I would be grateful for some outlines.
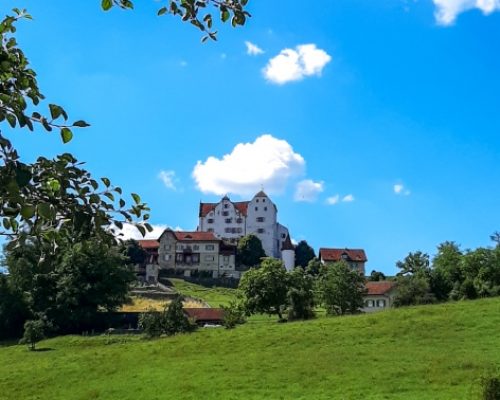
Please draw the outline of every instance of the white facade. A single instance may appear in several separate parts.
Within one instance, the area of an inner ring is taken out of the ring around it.
[[[237,243],[238,239],[248,234],[254,234],[261,240],[263,248],[267,256],[282,259],[281,249],[284,242],[289,233],[286,227],[278,223],[277,218],[278,211],[276,206],[262,190],[254,196],[252,200],[244,202],[232,202],[227,196],[223,197],[219,203],[200,203],[199,223],[198,230],[206,232],[212,232],[216,237]]]

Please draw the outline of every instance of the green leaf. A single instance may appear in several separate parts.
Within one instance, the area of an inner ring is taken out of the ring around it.
[[[131,195],[136,204],[139,204],[141,201],[141,199],[139,195],[135,193],[132,193]]]
[[[40,216],[45,219],[51,219],[52,215],[51,206],[49,203],[40,203],[39,205],[38,203],[37,209],[39,216]]]
[[[119,203],[120,208],[123,208],[125,206],[126,202],[122,199],[121,200],[120,198]]]
[[[230,14],[228,10],[225,10],[221,12],[221,18],[222,22],[226,22],[230,17]]]
[[[102,0],[101,2],[101,6],[103,10],[108,11],[113,5],[112,0]]]
[[[22,207],[20,212],[22,217],[26,219],[28,219],[34,216],[36,210],[35,206],[27,204]]]
[[[6,118],[9,124],[12,128],[15,128],[16,124],[16,119],[14,115],[9,113],[7,115],[6,113]]]
[[[62,113],[62,109],[61,107],[54,104],[49,104],[50,113],[52,118],[53,119],[57,119]]]
[[[61,129],[61,135],[63,142],[63,143],[67,143],[72,140],[73,136],[72,132],[68,127],[67,129],[66,127]]]
[[[123,228],[123,223],[119,221],[115,221],[114,223],[121,231]]]
[[[105,196],[112,201],[114,201],[115,200],[113,194],[110,192],[105,192],[104,195]]]
[[[141,225],[136,225],[136,228],[139,230],[143,237],[146,235],[146,229]]]
[[[159,16],[164,15],[167,11],[167,7],[163,7],[159,9],[157,15]]]
[[[78,127],[87,127],[91,125],[86,122],[82,120],[78,120],[73,123],[73,126]]]
[[[106,187],[109,187],[110,185],[110,180],[108,178],[104,177],[100,179],[102,180]]]
[[[100,198],[99,195],[95,194],[91,194],[89,198],[90,203],[98,203],[100,202]]]

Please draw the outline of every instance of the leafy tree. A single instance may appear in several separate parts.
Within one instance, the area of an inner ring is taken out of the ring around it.
[[[322,301],[326,308],[328,314],[343,315],[347,313],[357,313],[363,306],[363,294],[365,293],[364,278],[358,272],[353,270],[344,260],[340,262],[329,264],[325,271],[319,279],[319,286],[321,291]]]
[[[399,261],[395,264],[401,270],[397,275],[420,274],[424,274],[428,275],[430,272],[430,266],[429,255],[420,251],[416,251],[418,252],[408,254],[403,261]]]
[[[139,327],[144,333],[148,338],[160,337],[162,333],[163,329],[163,317],[162,313],[160,313],[152,309],[151,309],[146,312],[139,315],[138,324]]]
[[[177,296],[171,302],[168,306],[165,312],[164,321],[164,332],[167,336],[174,335],[178,333],[184,333],[193,331],[196,327],[196,325],[190,321],[183,311],[182,296]]]
[[[313,277],[304,271],[304,269],[298,267],[287,273],[288,293],[287,291],[288,303],[288,320],[309,319],[314,316],[314,281]]]
[[[138,264],[141,265],[145,262],[147,257],[147,253],[137,240],[130,239],[125,242],[124,245],[125,254],[128,258],[131,264],[136,265]]]
[[[262,258],[266,256],[259,238],[253,234],[249,234],[241,238],[240,239],[237,246],[237,258],[238,264],[243,265],[249,267],[256,266],[260,264]]]
[[[28,305],[32,314],[44,314],[58,332],[81,330],[90,325],[99,310],[114,310],[128,300],[129,284],[133,281],[134,275],[121,251],[112,238],[107,243],[98,237],[73,244],[69,242],[58,248],[58,254],[51,257],[42,259],[38,256],[44,253],[39,244],[27,244],[22,248],[17,248],[7,251],[6,260],[11,279],[19,284],[19,289],[28,294]]]
[[[496,242],[496,247],[500,247],[500,231],[495,231],[491,236],[490,234],[490,238],[495,244]]]
[[[295,257],[296,263],[295,261],[296,266],[300,266],[305,269],[308,265],[309,262],[315,258],[315,253],[312,247],[308,245],[307,241],[303,240],[296,245],[295,251]]]
[[[245,8],[249,0],[174,0],[169,0],[169,6],[163,6],[157,11],[159,16],[169,13],[175,16],[179,16],[182,20],[190,23],[207,34],[201,38],[203,42],[208,39],[217,40],[217,31],[213,31],[213,16],[210,10],[213,9],[219,13],[220,20],[224,23],[230,20],[232,27],[243,26],[250,15]],[[115,6],[125,9],[133,9],[133,2],[130,0],[101,0],[101,5],[104,10],[108,10]]]
[[[438,246],[438,251],[432,262],[432,270],[430,280],[431,290],[438,300],[445,300],[449,298],[450,294],[453,289],[456,282],[462,282],[463,279],[461,267],[462,259],[462,253],[458,245],[453,242],[444,242]]]
[[[312,276],[316,276],[320,275],[324,267],[321,262],[318,258],[315,257],[309,261],[306,268],[306,272],[310,275]]]
[[[386,280],[386,275],[379,271],[372,270],[369,278],[367,279],[370,281],[382,281]]]
[[[22,334],[24,322],[28,319],[29,315],[28,307],[25,300],[22,292],[14,286],[8,276],[0,274],[0,340],[12,338],[19,338]]]
[[[40,341],[45,338],[45,332],[47,328],[46,322],[41,319],[37,320],[29,320],[25,322],[24,327],[24,334],[21,340],[20,339],[20,344],[27,344],[29,349],[34,352],[36,344]]]
[[[270,315],[278,315],[280,321],[283,320],[283,312],[287,305],[287,295],[288,291],[287,278],[287,272],[281,261],[271,258],[265,258],[262,263],[260,268],[251,269],[245,273],[240,281],[239,288],[244,297],[244,306],[247,314],[262,313],[266,313]]]
[[[393,304],[396,307],[424,304],[429,304],[435,302],[435,296],[431,293],[429,281],[425,276],[416,274],[418,275],[409,275],[403,276],[401,275],[397,277],[397,289]]]

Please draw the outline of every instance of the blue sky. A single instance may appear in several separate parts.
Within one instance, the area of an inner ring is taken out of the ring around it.
[[[16,132],[9,133],[24,159],[30,161],[38,155],[52,156],[66,150],[75,154],[95,176],[106,176],[129,192],[137,192],[152,208],[152,223],[195,230],[199,201],[215,201],[226,192],[235,200],[246,199],[263,185],[279,208],[279,221],[288,227],[295,240],[305,239],[314,247],[344,247],[365,248],[369,261],[366,269],[395,273],[395,262],[416,249],[433,254],[438,243],[453,239],[466,249],[489,244],[489,235],[500,228],[500,43],[500,1],[480,2],[473,0],[320,0],[308,10],[303,3],[288,0],[250,1],[251,20],[242,28],[219,27],[219,41],[200,44],[201,32],[169,16],[156,17],[159,1],[139,1],[135,11],[100,12],[98,0],[77,2],[24,0],[3,2],[3,14],[13,7],[27,8],[35,20],[19,23],[18,39],[39,76],[39,83],[48,100],[64,106],[72,119],[86,119],[93,126],[77,132],[73,141],[65,146],[55,134]]]

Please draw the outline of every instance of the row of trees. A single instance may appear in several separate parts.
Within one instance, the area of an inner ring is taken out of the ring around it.
[[[245,273],[240,282],[239,289],[242,295],[242,307],[248,315],[259,313],[265,313],[271,315],[277,315],[280,321],[285,320],[285,314],[289,320],[308,319],[314,317],[314,306],[322,306],[326,308],[328,314],[335,315],[342,315],[348,313],[356,313],[363,306],[364,278],[350,268],[346,262],[340,262],[320,269],[317,274],[308,269],[298,267],[291,271],[287,272],[281,261],[271,258],[265,258],[259,268],[254,268]]]
[[[426,304],[440,301],[481,298],[480,297],[500,296],[500,234],[496,233],[490,237],[497,244],[492,248],[481,247],[473,250],[463,250],[455,242],[444,242],[438,246],[437,253],[431,261],[429,255],[418,251],[410,254],[402,261],[398,262],[397,266],[400,270],[396,279],[398,284],[398,292],[394,303],[398,306],[417,304]]]

